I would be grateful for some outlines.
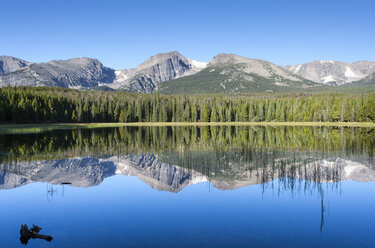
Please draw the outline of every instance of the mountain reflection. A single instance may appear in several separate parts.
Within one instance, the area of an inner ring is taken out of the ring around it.
[[[41,161],[2,163],[0,175],[0,189],[10,189],[34,182],[47,182],[53,184],[67,184],[77,187],[88,187],[100,184],[105,178],[117,175],[135,176],[157,190],[178,192],[187,186],[202,182],[209,182],[219,190],[231,190],[250,185],[263,184],[279,179],[285,188],[292,190],[296,184],[296,179],[316,183],[338,182],[342,180],[351,180],[359,182],[375,181],[375,170],[373,164],[336,157],[321,158],[314,154],[288,153],[257,151],[253,151],[229,152],[192,152],[179,156],[174,153],[159,154],[145,153],[114,156],[88,157]]]
[[[260,184],[264,185],[278,179],[285,189],[294,190],[299,181],[314,183],[327,183],[348,180],[363,182],[375,180],[375,169],[373,154],[375,145],[374,130],[370,129],[356,128],[280,127],[276,128],[246,127],[204,127],[200,128],[190,127],[139,127],[135,128],[90,129],[51,132],[25,135],[3,135],[0,144],[0,189],[9,189],[35,182],[47,182],[53,184],[67,184],[78,187],[88,187],[100,184],[105,178],[117,175],[135,176],[157,190],[177,192],[188,186],[201,182],[209,182],[219,190],[231,190],[250,185]]]

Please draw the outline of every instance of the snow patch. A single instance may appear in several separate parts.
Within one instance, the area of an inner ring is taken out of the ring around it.
[[[205,176],[200,175],[193,177],[189,184],[189,185],[193,185],[198,183],[207,182],[209,181],[207,177]]]
[[[71,89],[78,89],[76,90],[84,89],[84,87],[80,86],[67,86]]]
[[[188,60],[192,66],[194,68],[199,69],[203,69],[207,67],[208,62],[203,62],[191,59],[188,58]]]
[[[319,64],[324,64],[329,63],[333,64],[335,61],[329,61],[331,60],[328,61],[322,60],[318,61],[321,63]]]
[[[333,77],[332,75],[329,75],[325,77],[320,78],[322,79],[324,83],[333,82],[331,81],[336,81]]]
[[[290,86],[286,83],[282,82],[275,82],[274,84],[278,86]]]
[[[302,66],[302,64],[299,64],[291,67],[291,71],[295,73],[299,73],[298,72]]]
[[[347,177],[359,166],[352,165],[351,166],[347,166],[344,168],[345,174],[346,178]]]
[[[360,78],[362,77],[358,75],[353,72],[349,66],[346,66],[345,75],[347,78]]]

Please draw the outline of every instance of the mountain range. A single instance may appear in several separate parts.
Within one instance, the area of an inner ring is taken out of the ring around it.
[[[33,63],[9,56],[0,56],[0,87],[9,86],[50,86],[80,89],[116,90],[148,93],[156,91],[163,93],[216,93],[223,92],[227,93],[246,92],[279,92],[300,91],[323,88],[329,86],[350,85],[354,87],[365,85],[375,85],[375,62],[369,61],[361,61],[350,63],[335,61],[315,61],[304,64],[281,66],[263,60],[247,58],[232,54],[220,54],[216,56],[209,62],[202,62],[187,58],[176,51],[156,54],[135,68],[119,70],[115,70],[104,66],[99,60],[90,58],[74,58],[66,60],[55,60],[45,63]]]

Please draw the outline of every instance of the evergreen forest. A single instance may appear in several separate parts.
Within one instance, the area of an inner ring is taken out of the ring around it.
[[[276,94],[226,95],[222,94],[212,95],[164,95],[155,93],[151,94],[130,93],[122,92],[82,91],[69,89],[46,87],[5,87],[0,89],[0,123],[6,124],[70,123],[117,122],[123,123],[142,122],[288,122],[375,122],[375,93],[349,94],[324,94],[320,93],[310,94],[302,93]]]

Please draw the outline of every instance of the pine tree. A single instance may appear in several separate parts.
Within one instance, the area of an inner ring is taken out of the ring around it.
[[[152,122],[158,122],[159,115],[157,106],[156,104],[158,103],[154,102],[152,110]]]
[[[125,110],[123,109],[121,109],[118,122],[122,123],[126,123],[126,117]]]
[[[192,121],[191,120],[190,115],[190,106],[188,102],[185,106],[185,109],[183,115],[183,121],[188,122]]]
[[[248,120],[248,109],[246,105],[247,104],[242,104],[240,117],[240,121],[245,122]]]
[[[197,120],[197,115],[198,117],[196,106],[196,105],[193,101],[191,108],[191,120],[192,122],[196,122]]]
[[[165,104],[162,104],[159,115],[159,121],[162,122],[166,122],[168,121],[168,117],[166,108]]]
[[[97,121],[96,113],[97,113],[96,107],[94,103],[91,107],[91,121],[95,122],[96,121]]]
[[[142,104],[141,100],[138,100],[136,103],[137,112],[136,114],[137,120],[138,122],[142,122],[143,120],[143,111]]]

